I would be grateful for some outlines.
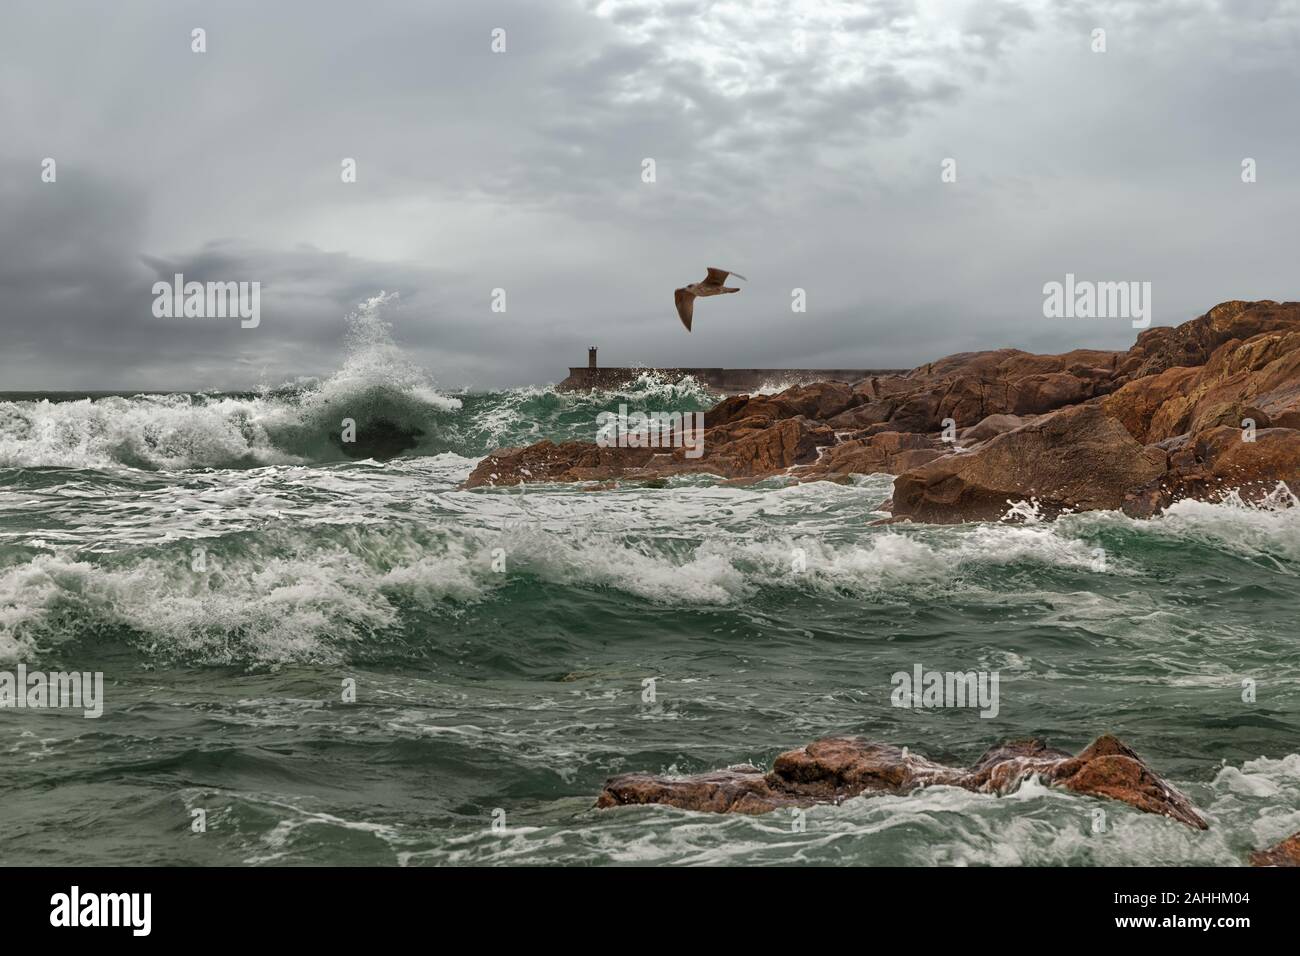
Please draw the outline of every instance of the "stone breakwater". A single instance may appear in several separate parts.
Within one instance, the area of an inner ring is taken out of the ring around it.
[[[689,378],[709,388],[723,393],[752,391],[779,384],[789,385],[828,381],[853,382],[873,376],[903,374],[903,369],[738,369],[715,367],[669,368],[625,367],[570,367],[568,376],[556,386],[558,392],[597,388],[611,390],[625,388],[647,374],[669,381],[679,381]]]
[[[846,480],[853,474],[889,473],[897,476],[887,509],[896,520],[947,523],[1000,518],[1014,502],[1035,501],[1041,514],[1117,508],[1134,517],[1151,517],[1182,498],[1216,501],[1233,492],[1254,501],[1276,492],[1280,483],[1300,493],[1300,303],[1230,301],[1180,326],[1145,329],[1128,351],[1077,350],[1055,355],[1037,355],[1011,349],[954,354],[903,373],[873,374],[852,382],[824,381],[794,386],[775,395],[732,395],[705,413],[704,454],[690,459],[680,449],[599,447],[594,441],[541,442],[521,448],[498,449],[484,458],[467,479],[466,488],[536,482],[655,481],[680,474],[710,474],[741,483],[779,476],[791,481]]]

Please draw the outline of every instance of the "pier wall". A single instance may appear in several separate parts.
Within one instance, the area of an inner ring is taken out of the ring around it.
[[[868,377],[901,374],[909,370],[899,369],[791,369],[769,368],[733,369],[716,367],[678,368],[614,367],[603,368],[570,367],[568,377],[556,386],[560,390],[608,389],[624,387],[645,373],[650,372],[671,381],[690,377],[718,391],[734,393],[751,391],[766,386],[801,384],[823,381],[855,382]]]

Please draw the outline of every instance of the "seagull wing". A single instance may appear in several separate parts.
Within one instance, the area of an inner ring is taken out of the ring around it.
[[[693,307],[695,295],[684,288],[675,289],[674,295],[677,313],[687,331],[690,332],[692,327]]]
[[[707,271],[707,275],[701,284],[712,286],[722,286],[729,275],[734,275],[738,278],[747,281],[746,277],[735,273],[713,267],[709,267]]]

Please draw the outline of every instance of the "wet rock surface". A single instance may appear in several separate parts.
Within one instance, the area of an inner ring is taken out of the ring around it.
[[[1143,811],[1162,815],[1199,830],[1209,826],[1183,794],[1162,779],[1129,746],[1106,734],[1075,755],[1049,747],[1039,739],[1006,742],[989,750],[968,769],[947,766],[902,748],[857,737],[828,737],[779,755],[768,773],[748,765],[686,777],[666,777],[643,773],[624,774],[608,779],[595,805],[603,809],[631,805],[660,804],[687,810],[721,813],[765,813],[783,807],[836,803],[858,796],[876,794],[907,795],[927,786],[954,786],[980,793],[1009,794],[1032,776],[1080,794],[1117,800]]]

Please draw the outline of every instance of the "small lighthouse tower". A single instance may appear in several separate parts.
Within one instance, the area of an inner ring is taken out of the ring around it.
[[[597,348],[593,346],[588,349],[589,354],[588,367],[591,371],[597,369]]]

